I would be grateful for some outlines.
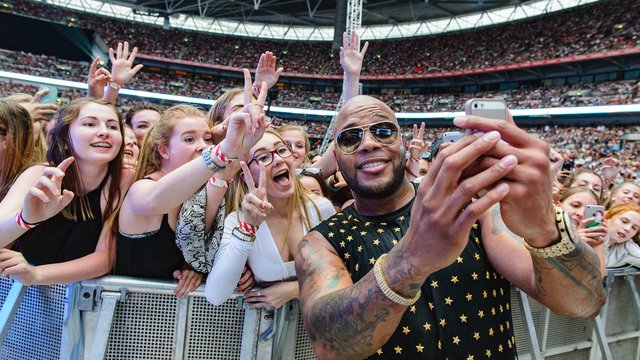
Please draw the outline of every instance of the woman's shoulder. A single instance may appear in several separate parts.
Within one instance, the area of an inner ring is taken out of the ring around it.
[[[315,204],[321,214],[323,219],[325,219],[334,214],[335,214],[335,209],[332,204],[330,200],[324,197],[320,196],[314,196],[316,197],[310,198],[308,206],[311,207],[311,203]]]

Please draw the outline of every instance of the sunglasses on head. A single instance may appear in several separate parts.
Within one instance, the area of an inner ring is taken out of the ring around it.
[[[382,121],[367,125],[344,129],[337,134],[336,141],[337,146],[344,154],[352,154],[357,150],[364,140],[365,130],[368,130],[374,140],[384,146],[389,146],[394,144],[398,138],[399,130],[398,126],[394,122],[388,121]]]

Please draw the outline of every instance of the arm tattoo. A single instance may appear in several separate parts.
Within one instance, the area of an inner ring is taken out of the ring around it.
[[[494,236],[498,235],[505,232],[514,239],[518,239],[518,242],[522,243],[522,238],[510,231],[502,219],[500,210],[500,206],[501,205],[497,204],[491,209],[492,223],[493,228],[492,232]]]

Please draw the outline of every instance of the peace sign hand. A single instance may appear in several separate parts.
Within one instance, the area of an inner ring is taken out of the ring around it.
[[[419,161],[423,153],[427,146],[424,140],[424,134],[425,124],[426,123],[422,122],[419,131],[416,124],[413,125],[413,138],[410,142],[408,149],[410,153],[410,158],[415,161]]]
[[[247,185],[248,189],[247,195],[243,198],[240,211],[245,222],[256,227],[260,225],[268,214],[273,210],[273,206],[268,202],[266,190],[266,174],[265,167],[260,164],[260,174],[258,187],[255,186],[255,182],[247,165],[244,161],[239,162],[243,172],[243,179]]]
[[[65,175],[65,171],[74,160],[72,156],[63,161],[56,167],[49,167],[45,168],[43,174],[38,180],[35,185],[31,187],[25,196],[23,204],[22,216],[24,221],[32,224],[44,221],[56,215],[70,203],[74,196],[73,192],[62,188],[62,181]]]

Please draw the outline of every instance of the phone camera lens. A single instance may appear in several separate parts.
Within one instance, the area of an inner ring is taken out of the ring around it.
[[[477,103],[472,106],[477,109],[478,108],[478,104]]]

